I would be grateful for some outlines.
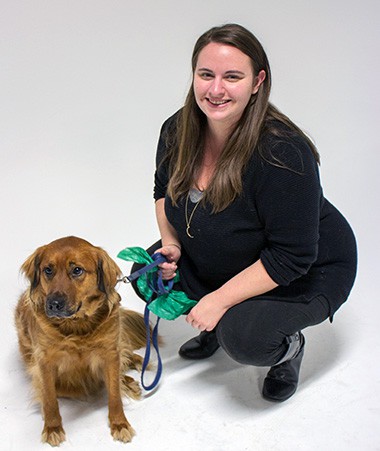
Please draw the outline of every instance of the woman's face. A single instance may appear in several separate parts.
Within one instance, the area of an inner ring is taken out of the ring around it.
[[[257,77],[254,76],[253,70],[250,58],[238,49],[232,46],[211,42],[202,49],[199,55],[194,73],[193,85],[196,101],[199,107],[207,117],[210,125],[223,125],[227,128],[233,127],[240,118],[251,97],[251,95],[257,93],[260,85],[265,79],[265,72],[261,71]]]

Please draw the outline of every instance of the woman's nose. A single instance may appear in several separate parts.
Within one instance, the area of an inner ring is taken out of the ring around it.
[[[219,97],[224,95],[224,86],[223,81],[221,78],[215,77],[210,87],[210,94],[211,94],[215,97]]]

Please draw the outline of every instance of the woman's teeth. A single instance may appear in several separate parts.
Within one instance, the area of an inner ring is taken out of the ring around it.
[[[230,101],[228,100],[214,100],[208,99],[210,103],[212,103],[214,105],[221,105],[226,103]]]

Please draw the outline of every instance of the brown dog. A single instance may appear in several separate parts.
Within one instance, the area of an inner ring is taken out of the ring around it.
[[[134,379],[123,374],[129,369],[141,369],[142,358],[133,352],[146,344],[144,320],[140,314],[119,307],[120,297],[114,288],[120,275],[120,269],[104,250],[76,237],[66,237],[39,248],[26,260],[21,269],[30,282],[30,288],[21,296],[16,309],[16,323],[21,353],[32,380],[36,395],[42,406],[44,421],[42,441],[55,446],[66,440],[59,409],[57,397],[68,397],[81,398],[97,393],[105,385],[108,395],[109,421],[113,439],[125,442],[130,441],[135,432],[125,417],[121,397],[122,393],[138,400],[141,393],[139,385]]]

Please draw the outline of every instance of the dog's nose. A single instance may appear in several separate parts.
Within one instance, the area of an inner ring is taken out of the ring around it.
[[[47,296],[46,305],[46,313],[48,317],[60,317],[67,316],[67,313],[65,308],[67,299],[65,295],[59,293],[55,293]]]

